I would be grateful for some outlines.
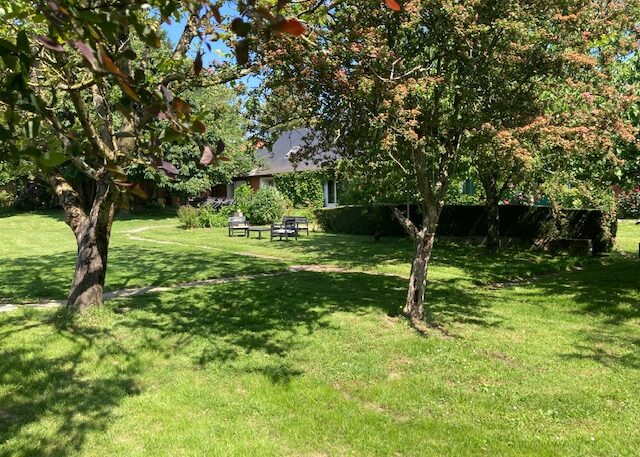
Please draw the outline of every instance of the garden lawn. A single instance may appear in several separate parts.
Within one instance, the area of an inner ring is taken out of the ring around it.
[[[241,236],[229,238],[226,229],[207,229],[185,230],[179,228],[173,212],[158,211],[127,216],[114,222],[110,247],[106,291],[133,287],[174,285],[183,282],[286,270],[289,266],[319,264],[366,272],[397,275],[408,278],[413,250],[408,240],[389,238],[377,243],[371,237],[312,233],[297,240],[271,242],[267,239],[246,238]],[[67,296],[74,269],[76,247],[73,235],[58,212],[0,215],[0,302],[24,303],[47,299],[63,299]],[[475,283],[501,282],[564,270],[593,263],[592,259],[578,259],[568,256],[553,256],[517,248],[508,249],[500,255],[487,256],[480,246],[439,242],[434,253],[430,275],[432,280],[465,279]]]
[[[402,273],[410,256],[410,246],[398,239],[376,244],[366,238],[318,235],[296,242],[230,240],[220,231],[179,232],[171,219],[117,221],[114,230],[114,247],[134,250],[148,267],[159,261],[167,277],[145,271],[117,272],[114,259],[110,273],[121,282],[141,281],[135,274],[160,282],[189,276],[189,269],[173,272],[179,265],[172,255],[191,256],[204,276],[262,268],[262,259],[229,255],[230,266],[223,273],[213,265],[222,251],[204,251],[201,246],[224,247],[230,251],[273,254],[286,260],[269,263],[282,269],[291,264],[326,262],[363,271],[283,273],[279,276],[110,301],[104,309],[73,319],[53,311],[26,309],[0,315],[0,456],[63,455],[109,456],[114,455],[363,455],[636,455],[640,436],[640,279],[638,258],[632,253],[640,235],[633,224],[620,225],[621,253],[586,261],[513,250],[499,256],[484,256],[478,248],[441,243],[428,292],[431,322],[439,324],[424,337],[396,315],[405,298],[406,278],[371,273]],[[1,248],[0,289],[18,295],[26,284],[12,284],[4,273],[14,258],[56,259],[70,249],[50,239],[64,236],[61,223],[49,215],[0,218],[0,240],[11,232],[14,249]],[[165,245],[132,240],[125,232],[148,225],[166,225],[138,235],[184,244]],[[536,281],[503,287],[493,283],[534,274]],[[47,281],[51,273],[35,264],[32,272]],[[37,239],[45,244],[32,243],[22,238]]]

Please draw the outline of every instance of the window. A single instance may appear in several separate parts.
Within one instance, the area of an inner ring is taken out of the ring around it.
[[[461,190],[463,195],[474,195],[475,193],[475,184],[473,180],[474,179],[468,178],[462,184],[462,188]]]
[[[275,183],[273,177],[268,177],[264,178],[260,178],[260,182],[259,184],[260,188],[267,187],[274,187],[275,185]]]
[[[327,183],[327,204],[331,205],[336,203],[336,182],[333,180],[329,180]]]

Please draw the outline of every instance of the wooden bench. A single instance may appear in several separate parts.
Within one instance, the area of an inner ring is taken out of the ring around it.
[[[309,234],[309,225],[307,217],[299,216],[283,216],[283,224],[289,221],[293,221],[298,232],[305,230],[307,237]]]
[[[229,218],[228,223],[229,235],[231,238],[236,231],[241,231],[244,236],[248,236],[248,230],[250,226],[249,225],[244,216],[233,216]]]

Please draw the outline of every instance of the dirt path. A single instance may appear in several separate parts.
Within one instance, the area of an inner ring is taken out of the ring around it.
[[[121,298],[134,297],[146,294],[153,293],[173,291],[181,289],[225,284],[264,278],[280,276],[302,272],[343,273],[376,274],[374,273],[327,265],[315,264],[310,265],[300,265],[290,266],[285,270],[269,273],[260,273],[249,275],[241,275],[230,277],[185,282],[169,286],[149,286],[123,289],[109,292],[105,292],[104,297],[105,301]],[[66,300],[44,300],[40,302],[20,304],[9,303],[0,305],[0,313],[14,311],[20,309],[47,309],[60,307],[66,305]],[[388,274],[377,274],[380,275],[389,276]]]

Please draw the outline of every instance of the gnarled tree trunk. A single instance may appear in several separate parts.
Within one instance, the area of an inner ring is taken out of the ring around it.
[[[423,209],[424,216],[423,217],[422,226],[419,230],[409,219],[396,209],[394,214],[410,236],[414,243],[414,258],[411,270],[407,295],[405,305],[402,313],[413,321],[417,321],[423,319],[425,312],[425,294],[428,276],[428,270],[435,239],[436,229],[442,208],[442,203],[427,204]]]
[[[103,181],[98,181],[93,198],[87,213],[84,209],[80,198],[73,188],[60,176],[54,177],[55,191],[63,207],[66,221],[74,233],[78,247],[75,271],[68,300],[67,307],[77,311],[83,311],[103,304],[103,298],[104,286],[107,268],[107,255],[111,229],[115,213],[114,192],[109,184]]]

